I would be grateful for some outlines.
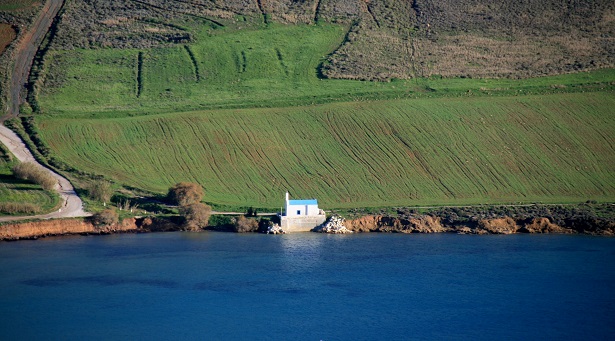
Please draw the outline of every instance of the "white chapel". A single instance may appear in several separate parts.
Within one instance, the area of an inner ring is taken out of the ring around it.
[[[305,232],[309,231],[325,222],[326,218],[325,212],[318,207],[318,203],[316,199],[299,199],[291,200],[288,192],[286,192],[285,203],[285,210],[281,218],[281,226],[284,231],[289,232]]]

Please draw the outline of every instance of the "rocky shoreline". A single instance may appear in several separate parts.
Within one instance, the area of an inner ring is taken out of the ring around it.
[[[449,233],[483,235],[488,234],[514,234],[519,233],[550,234],[580,234],[610,236],[615,236],[615,204],[580,204],[576,205],[534,205],[514,207],[506,206],[447,208],[440,208],[420,213],[411,208],[400,208],[395,212],[366,213],[358,210],[350,213],[349,220],[334,214],[325,223],[313,231],[324,233],[364,233],[369,232],[392,233]],[[122,219],[119,223],[107,226],[97,226],[89,218],[51,219],[0,225],[0,240],[36,239],[49,236],[74,235],[89,235],[123,233],[167,232],[185,230],[180,217],[138,217]],[[233,232],[267,232],[267,226],[271,225],[269,220],[262,219],[253,230],[241,231],[228,226],[210,226],[205,230]]]
[[[615,235],[615,204],[600,204],[588,202],[576,205],[531,205],[509,206],[480,206],[445,208],[437,208],[421,213],[411,208],[400,208],[395,213],[367,214],[356,212],[357,217],[345,221],[345,226],[348,230],[356,232],[388,232],[411,233],[447,233],[474,234],[548,233],[602,235],[609,236]]]
[[[346,221],[345,226],[349,232],[383,232],[406,233],[444,233],[475,234],[479,235],[486,234],[542,233],[576,234],[575,233],[612,236],[610,235],[615,235],[615,226],[610,226],[609,228],[588,230],[580,230],[568,227],[563,227],[553,223],[546,217],[535,218],[528,222],[524,220],[519,221],[510,217],[506,217],[490,219],[482,219],[469,226],[465,224],[445,224],[442,218],[428,215],[422,215],[409,218],[404,218],[385,216],[367,216],[360,218]]]

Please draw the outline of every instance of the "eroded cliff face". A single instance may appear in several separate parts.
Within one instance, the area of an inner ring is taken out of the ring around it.
[[[615,236],[615,222],[583,221],[572,219],[562,219],[564,226],[558,225],[546,217],[530,218],[515,218],[508,216],[481,219],[462,217],[457,219],[443,218],[439,216],[424,214],[398,216],[382,215],[366,215],[359,218],[346,220],[342,223],[346,229],[355,232],[431,233],[441,233],[446,232],[462,234],[503,234],[526,233],[548,233],[569,234],[580,233],[596,235]],[[0,226],[0,240],[34,239],[47,236],[82,234],[102,234],[132,232],[154,232],[179,231],[183,229],[181,223],[176,219],[165,217],[148,217],[139,219],[131,218],[125,219],[120,223],[110,226],[96,226],[87,220],[79,219],[60,219],[8,224]]]
[[[347,229],[357,232],[388,232],[411,233],[431,233],[452,232],[451,228],[443,226],[440,218],[432,216],[426,215],[408,218],[393,217],[377,215],[377,216],[370,215],[352,220],[346,220],[345,225]]]
[[[482,219],[475,222],[457,222],[443,223],[441,218],[429,215],[419,215],[415,217],[405,218],[377,215],[368,215],[352,220],[345,220],[346,229],[356,232],[385,232],[408,233],[434,233],[451,232],[463,234],[503,234],[526,233],[556,233],[565,234],[582,233],[615,236],[615,223],[599,229],[588,230],[577,225],[565,226],[560,226],[551,222],[548,218],[541,217],[528,220],[516,220],[508,216],[504,217],[488,219]]]
[[[47,236],[77,234],[104,234],[120,232],[126,232],[139,231],[136,218],[128,218],[115,225],[99,227],[94,225],[90,222],[82,219],[56,219],[37,221],[22,223],[8,224],[0,226],[0,240],[7,240],[30,239]]]
[[[129,232],[156,232],[177,231],[182,230],[182,225],[178,223],[177,219],[165,217],[148,217],[144,218],[126,218],[119,223],[109,226],[97,226],[88,220],[76,218],[72,219],[55,219],[0,225],[0,240],[36,239],[40,237],[51,236],[81,234],[105,234]]]

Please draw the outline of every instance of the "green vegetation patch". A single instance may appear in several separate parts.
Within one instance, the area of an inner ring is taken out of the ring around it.
[[[205,188],[205,201],[223,204],[275,208],[281,205],[283,193],[288,190],[296,197],[317,197],[325,207],[358,207],[521,202],[572,202],[615,199],[615,145],[612,134],[615,129],[615,97],[609,91],[603,92],[539,95],[534,96],[420,99],[357,102],[283,108],[218,110],[105,119],[70,119],[54,116],[37,117],[41,135],[60,159],[87,172],[102,174],[127,185],[163,193],[173,184],[184,180],[199,183]]]
[[[316,70],[323,57],[338,46],[344,34],[344,26],[324,25],[316,27],[272,25],[268,30],[239,30],[218,35],[202,34],[196,44],[140,50],[84,50],[53,52],[48,58],[47,79],[63,78],[63,82],[49,83],[40,97],[40,103],[46,112],[80,115],[87,114],[129,112],[135,113],[186,110],[204,107],[279,103],[284,104],[298,98],[308,100],[315,96],[330,96],[355,90],[355,85],[347,83],[341,87],[339,82],[327,82],[323,87],[317,77]],[[373,83],[370,87],[377,88],[379,84]]]
[[[0,11],[10,11],[23,9],[31,7],[36,4],[41,2],[40,1],[34,0],[4,0],[0,1]]]
[[[346,26],[328,24],[291,26],[271,23],[267,29],[236,29],[202,30],[195,43],[145,49],[114,49],[51,51],[46,58],[43,91],[38,97],[40,106],[45,113],[76,117],[105,117],[224,108],[276,107],[374,99],[390,99],[414,97],[440,97],[486,95],[504,96],[532,93],[573,92],[603,88],[613,88],[612,82],[615,78],[615,71],[609,69],[580,74],[538,78],[526,80],[441,78],[437,77],[387,82],[355,81],[319,78],[318,71],[326,56],[337,48],[344,38]]]
[[[39,186],[28,181],[15,178],[12,174],[11,168],[15,163],[0,160],[0,215],[4,215],[10,213],[16,213],[27,214],[48,212],[54,209],[59,203],[59,196],[54,192],[44,190]]]
[[[294,197],[318,197],[326,207],[370,207],[518,202],[575,202],[589,200],[615,200],[614,154],[613,150],[615,69],[520,80],[496,79],[446,78],[430,73],[431,77],[403,80],[391,76],[375,77],[387,82],[374,82],[323,78],[321,72],[331,65],[331,58],[344,58],[342,46],[355,36],[349,30],[351,24],[337,25],[318,20],[319,14],[310,15],[317,24],[285,25],[271,21],[266,24],[241,21],[241,16],[226,15],[222,25],[204,25],[197,18],[173,29],[190,32],[190,39],[167,44],[127,44],[124,49],[51,49],[44,59],[38,103],[44,115],[37,116],[41,137],[56,159],[95,178],[98,174],[127,186],[162,193],[178,181],[198,182],[205,188],[207,202],[229,207],[248,206],[275,208],[281,204],[281,193],[290,190]],[[105,23],[110,29],[135,23],[116,17]],[[374,15],[375,25],[394,28]],[[345,74],[344,64],[336,63],[336,70]],[[415,47],[405,40],[404,51]],[[398,64],[407,69],[408,59]],[[377,70],[388,61],[369,69]],[[361,74],[356,79],[372,79]]]

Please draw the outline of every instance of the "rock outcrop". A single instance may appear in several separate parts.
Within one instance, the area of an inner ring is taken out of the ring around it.
[[[568,234],[579,233],[605,235],[615,235],[615,224],[598,227],[591,229],[575,221],[571,221],[571,226],[561,226],[552,222],[549,218],[542,217],[530,219],[517,219],[507,216],[494,218],[472,219],[461,219],[457,221],[451,221],[443,222],[442,218],[430,215],[419,215],[400,217],[381,215],[368,215],[358,218],[344,221],[344,225],[348,230],[356,232],[383,232],[406,233],[438,233],[449,232],[463,234],[503,234],[526,233],[551,233]]]
[[[523,227],[518,230],[518,232],[527,233],[573,233],[573,230],[571,229],[564,228],[551,222],[548,218],[534,218],[529,224],[525,224]]]
[[[411,233],[434,233],[449,232],[452,230],[442,225],[440,218],[428,215],[424,215],[413,217],[405,218],[385,216],[370,216],[361,217],[357,219],[345,221],[345,226],[348,230],[356,232],[388,232]]]
[[[516,221],[509,217],[502,217],[504,218],[488,219],[483,219],[478,222],[478,229],[486,231],[491,234],[511,234],[515,233],[519,230],[519,226],[517,225]]]
[[[382,216],[367,215],[356,219],[349,220],[345,220],[344,224],[346,228],[352,231],[357,232],[373,232],[377,231],[381,222]]]
[[[279,224],[273,224],[269,225],[266,233],[269,234],[285,234],[285,232],[281,227]]]
[[[344,223],[345,219],[339,216],[335,215],[330,217],[327,221],[313,230],[315,232],[335,234],[339,234],[354,233],[346,227]]]

